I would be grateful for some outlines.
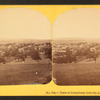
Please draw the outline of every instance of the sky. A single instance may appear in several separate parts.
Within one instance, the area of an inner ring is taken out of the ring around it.
[[[94,8],[76,8],[78,9],[73,9],[65,12],[57,17],[53,25],[53,38],[71,38],[75,37],[88,38],[100,38],[100,9]]]
[[[22,39],[20,38],[27,39],[51,39],[51,26],[50,22],[46,16],[39,12],[31,9],[23,8],[7,8],[5,9],[1,9],[0,12],[0,38],[15,39]]]

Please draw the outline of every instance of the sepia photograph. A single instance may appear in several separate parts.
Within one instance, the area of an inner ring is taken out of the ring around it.
[[[78,9],[73,9],[65,12],[57,17],[53,25],[53,80],[55,84],[60,85],[100,85],[100,9],[94,8],[76,8]]]
[[[0,12],[0,85],[16,85],[35,84],[46,84],[50,82],[51,81],[52,73],[52,54],[51,35],[51,26],[50,22],[46,16],[40,12],[36,11],[32,9],[24,8],[20,8],[14,7],[16,8],[9,8],[1,9]]]

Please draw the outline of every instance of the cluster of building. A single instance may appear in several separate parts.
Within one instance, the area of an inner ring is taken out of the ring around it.
[[[35,43],[14,43],[0,44],[0,58],[3,58],[12,56],[16,56],[18,52],[19,53],[25,53],[23,54],[28,53],[26,54],[30,53],[35,50],[39,52],[39,54],[44,54],[44,49],[46,48],[50,48],[51,44],[48,42],[46,43],[37,44]]]
[[[100,43],[85,42],[74,42],[76,43],[68,42],[65,43],[64,41],[64,43],[60,42],[58,44],[57,40],[53,45],[53,58],[57,58],[59,55],[59,57],[63,57],[66,56],[67,52],[67,48],[68,49],[72,52],[73,55],[77,53],[78,54],[80,52],[84,52],[82,53],[86,52],[90,52],[88,51],[92,52],[90,51],[97,52],[98,52],[99,55],[100,49]]]

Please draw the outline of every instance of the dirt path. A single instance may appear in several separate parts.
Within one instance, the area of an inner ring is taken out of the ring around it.
[[[93,60],[86,59],[86,60],[78,62],[80,64],[84,64],[95,63],[95,61]],[[100,63],[100,58],[97,58],[97,59],[96,63]]]
[[[32,58],[28,58],[24,61],[26,62],[15,60],[8,63],[6,64],[36,64],[37,62],[36,61],[31,59]]]
[[[36,63],[45,64],[43,63],[47,64],[51,62],[50,61],[49,59],[43,59],[39,61],[33,60],[30,58],[28,58],[24,61],[26,62],[16,60],[12,61],[6,64],[38,64]]]

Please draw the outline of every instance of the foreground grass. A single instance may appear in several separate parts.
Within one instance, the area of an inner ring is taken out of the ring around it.
[[[56,84],[61,85],[100,85],[100,64],[98,63],[85,64],[81,64],[75,63],[77,64],[72,63],[74,64],[54,64],[53,69],[53,76],[56,80]]]
[[[0,64],[0,85],[14,85],[23,84],[27,84],[40,83],[40,84],[44,83],[44,84],[49,82],[51,79],[51,65],[49,64]]]

